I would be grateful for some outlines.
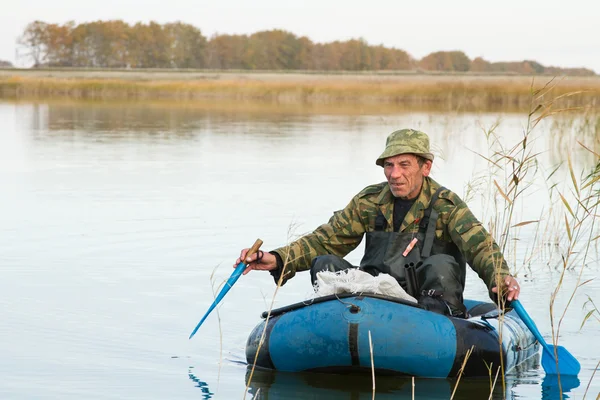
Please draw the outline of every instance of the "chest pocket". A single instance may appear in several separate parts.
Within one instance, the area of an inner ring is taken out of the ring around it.
[[[360,264],[361,269],[374,275],[381,273],[389,274],[398,280],[401,284],[405,284],[405,265],[410,264],[416,265],[420,261],[434,254],[444,253],[444,248],[436,233],[438,226],[442,227],[439,233],[443,232],[443,225],[438,219],[438,212],[433,208],[433,204],[437,201],[439,193],[444,188],[439,188],[433,195],[429,206],[425,211],[423,218],[418,225],[418,229],[401,232],[385,232],[387,222],[381,212],[377,215],[373,232],[367,232],[366,239],[365,254]],[[415,246],[410,250],[410,245],[414,238],[418,239]]]
[[[446,227],[443,222],[439,219],[438,220],[436,224],[435,234],[435,238],[439,241],[444,242],[451,242],[452,240],[448,231]]]

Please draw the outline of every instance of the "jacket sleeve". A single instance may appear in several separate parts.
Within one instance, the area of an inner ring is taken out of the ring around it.
[[[274,250],[281,258],[283,262],[282,272],[283,276],[282,284],[293,277],[296,272],[310,269],[313,258],[320,255],[330,254],[343,257],[359,245],[365,231],[365,227],[360,215],[358,206],[359,200],[357,195],[343,210],[335,212],[328,222],[320,226],[311,233],[305,235],[286,246]]]
[[[503,279],[505,276],[510,275],[509,269],[499,247],[492,237],[485,229],[472,213],[466,204],[461,200],[457,198],[454,209],[450,214],[448,222],[448,229],[452,240],[457,246],[471,267],[487,285],[491,297],[496,296],[490,290],[497,285],[498,279]]]

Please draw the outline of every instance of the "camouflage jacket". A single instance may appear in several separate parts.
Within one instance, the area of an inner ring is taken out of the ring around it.
[[[387,221],[386,231],[393,231],[393,212],[394,198],[386,181],[367,187],[357,194],[343,210],[335,212],[328,223],[322,225],[312,232],[283,247],[274,250],[281,258],[284,264],[283,271],[283,282],[293,277],[297,271],[309,270],[314,257],[326,254],[331,254],[343,257],[359,245],[365,233],[373,231],[377,214],[380,209]],[[453,242],[464,256],[468,263],[490,289],[496,285],[496,276],[504,276],[509,274],[509,270],[498,246],[490,235],[472,213],[466,204],[454,193],[447,189],[441,191],[434,207],[439,214],[436,226],[436,237],[442,241]],[[400,227],[401,232],[417,232],[418,224],[430,202],[431,198],[440,185],[431,178],[425,177],[420,195],[410,209]]]

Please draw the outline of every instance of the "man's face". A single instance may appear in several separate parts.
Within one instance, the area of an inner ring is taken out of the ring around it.
[[[417,157],[413,154],[401,154],[396,156],[391,157],[384,159],[384,173],[388,182],[392,193],[395,197],[399,197],[403,199],[412,199],[417,197],[420,192],[424,177],[429,175],[432,163],[429,159],[421,166],[419,166]]]

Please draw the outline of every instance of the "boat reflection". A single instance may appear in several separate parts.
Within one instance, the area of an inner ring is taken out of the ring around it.
[[[373,396],[371,375],[367,374],[343,375],[315,373],[289,373],[255,369],[253,374],[248,366],[245,382],[253,399],[259,400],[296,399],[329,399],[336,400],[349,399],[354,400],[375,398],[379,400],[398,399],[446,400],[452,398],[456,400],[467,399],[515,400],[521,397],[512,390],[525,381],[515,376],[506,376],[505,389],[499,380],[492,391],[489,378],[462,378],[453,394],[456,383],[456,379],[437,379],[415,378],[413,396],[412,377],[390,376],[377,376],[375,396]],[[561,377],[562,398],[557,376],[545,376],[541,383],[541,400],[570,399],[568,393],[579,386],[578,377]],[[539,377],[529,383],[540,384]]]
[[[247,368],[246,383],[254,399],[335,399],[373,399],[372,380],[370,374],[350,375],[345,375],[314,373],[289,373],[261,370],[255,369],[250,381],[251,368]],[[451,379],[437,379],[415,378],[414,393],[413,397],[412,377],[399,376],[376,376],[375,398],[379,400],[392,399],[405,399],[446,400],[451,398],[456,381]],[[457,399],[506,399],[500,387],[495,388],[490,398],[490,380],[486,379],[462,379],[453,398]]]
[[[394,399],[446,400],[452,398],[456,400],[479,399],[504,400],[515,400],[522,397],[513,390],[522,385],[541,385],[541,400],[560,400],[572,398],[569,393],[580,385],[579,378],[571,376],[562,376],[559,385],[558,376],[546,375],[541,381],[539,376],[526,376],[535,370],[528,370],[525,375],[507,376],[505,382],[506,393],[499,380],[491,393],[490,378],[462,378],[453,396],[456,379],[439,379],[415,378],[414,397],[411,377],[395,376],[376,376],[376,390],[373,398],[371,375],[364,374],[289,373],[269,370],[255,369],[253,373],[251,367],[247,367],[244,384],[248,386],[248,392],[254,400],[301,399],[327,399],[337,400],[348,399],[355,400],[375,398],[379,400]],[[202,399],[210,399],[219,396],[210,390],[208,384],[188,370],[188,376],[202,392]]]

